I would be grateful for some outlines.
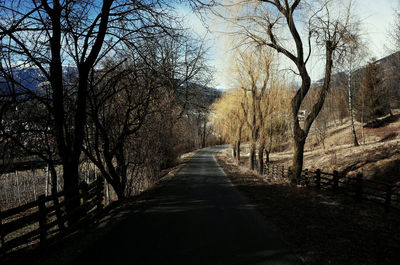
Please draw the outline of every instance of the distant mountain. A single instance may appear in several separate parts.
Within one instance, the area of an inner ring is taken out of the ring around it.
[[[4,76],[4,74],[0,73],[0,94],[7,93],[11,90],[22,93],[26,92],[27,90],[39,93],[48,82],[46,78],[38,68],[21,68],[23,69],[14,68],[11,76]],[[188,90],[183,86],[176,91],[178,100],[187,101],[191,104],[207,107],[213,103],[216,99],[220,97],[221,92],[216,89],[211,87],[193,83],[189,83],[190,88]],[[77,67],[65,66],[63,68],[64,73],[63,76],[68,81],[76,81],[77,75]],[[17,82],[10,82],[10,78],[12,78]]]
[[[203,91],[205,99],[205,102],[208,106],[214,103],[216,99],[220,98],[222,94],[222,92],[216,89],[211,87],[205,86],[204,88],[203,86]]]
[[[6,91],[10,89],[15,89],[17,93],[19,91],[24,91],[28,90],[37,92],[43,88],[48,82],[42,71],[37,68],[13,68],[11,74],[8,72],[6,76],[4,73],[0,73],[0,91]],[[69,81],[76,79],[77,75],[77,68],[69,66],[63,66],[63,75],[66,80]],[[13,83],[9,80],[16,80]]]
[[[221,96],[222,92],[215,88],[203,85],[190,82],[187,87],[184,85],[176,91],[178,100],[182,102],[186,101],[188,103],[196,107],[207,107],[213,104],[215,100]]]

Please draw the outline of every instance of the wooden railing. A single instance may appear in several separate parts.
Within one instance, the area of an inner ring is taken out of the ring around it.
[[[15,208],[0,212],[0,253],[2,255],[22,247],[38,243],[42,246],[50,239],[55,237],[64,235],[80,227],[87,225],[96,218],[103,208],[104,182],[103,178],[99,178],[90,184],[83,183],[80,185],[79,196],[80,206],[71,211],[67,214],[65,210],[65,193],[63,192],[48,196],[43,195],[39,196],[37,200]],[[72,225],[67,225],[67,221],[71,215],[79,216],[78,220]]]
[[[383,206],[386,212],[388,212],[392,209],[400,210],[400,186],[393,184],[374,180],[364,179],[362,173],[357,173],[356,177],[347,177],[342,175],[337,171],[333,171],[332,173],[324,172],[318,169],[313,171],[306,169],[302,171],[301,178],[297,180],[298,184],[305,186],[314,187],[318,190],[330,190],[335,193],[339,193],[351,196],[357,201],[365,200],[379,204]],[[286,168],[283,166],[269,164],[265,164],[263,174],[265,177],[272,178],[289,178],[291,174],[290,168]]]

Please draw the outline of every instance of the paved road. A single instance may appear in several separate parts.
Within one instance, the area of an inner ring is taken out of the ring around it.
[[[124,221],[79,257],[73,264],[155,264],[159,265],[166,264],[246,264],[297,264],[296,260],[285,245],[276,231],[239,193],[227,178],[212,156],[219,147],[197,153],[183,169],[170,181],[159,189],[146,208],[141,211],[129,213]]]

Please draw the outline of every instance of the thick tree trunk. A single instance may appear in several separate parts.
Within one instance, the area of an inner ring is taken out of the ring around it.
[[[114,186],[113,184],[112,186],[114,190],[117,195],[119,201],[120,201],[126,198],[125,193],[125,186],[118,182],[114,182]]]
[[[53,201],[56,211],[56,216],[58,223],[60,229],[62,233],[65,229],[64,223],[60,207],[59,208],[59,204],[58,197],[54,196],[57,194],[57,186],[58,182],[57,177],[57,173],[53,164],[51,165],[49,165],[48,168],[51,174],[52,182],[52,186],[51,188],[53,197]]]
[[[258,172],[261,174],[263,174],[264,162],[264,145],[263,143],[261,144],[260,145],[258,149]]]
[[[249,158],[250,160],[249,167],[251,170],[255,170],[256,166],[256,142],[252,141],[250,145],[250,154]]]
[[[310,129],[322,108],[326,97],[326,94],[330,87],[331,75],[333,60],[333,52],[335,48],[331,41],[326,41],[326,48],[325,74],[323,86],[318,96],[317,102],[313,105],[311,110],[304,122],[303,130],[300,126],[298,116],[301,104],[309,89],[311,84],[311,80],[304,65],[300,70],[300,74],[302,77],[302,86],[292,101],[293,129],[293,150],[292,173],[291,179],[293,181],[300,179],[303,165],[303,155],[305,142]]]
[[[110,184],[113,188],[118,198],[118,200],[121,200],[125,198],[125,186],[122,185],[118,180],[119,180],[119,176],[117,175],[115,170],[109,170],[113,172],[113,175],[111,175],[107,172],[103,166],[99,167],[99,168],[103,176],[106,180],[107,181],[107,185]]]
[[[296,140],[298,141],[294,141],[293,152],[294,153],[291,170],[292,174],[290,177],[292,182],[296,182],[295,181],[300,178],[303,166],[303,157],[305,141],[305,138],[301,139]]]
[[[80,217],[82,213],[73,210],[81,206],[80,205],[79,190],[78,161],[68,161],[63,163],[63,169],[64,187],[65,195],[65,200],[67,213],[69,214],[68,222],[70,226],[75,223]]]
[[[239,139],[236,143],[235,150],[236,148],[236,160],[239,165],[241,157],[240,154],[240,147],[241,143]]]

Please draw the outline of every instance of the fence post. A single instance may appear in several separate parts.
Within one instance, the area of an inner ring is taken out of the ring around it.
[[[58,198],[60,197],[56,194],[52,194],[51,196],[53,197],[53,203],[55,207],[56,215],[57,220],[60,233],[64,233],[65,231],[65,227],[61,209],[60,204]]]
[[[355,196],[357,201],[361,201],[362,200],[363,188],[363,177],[362,173],[358,172],[356,178],[356,189]]]
[[[387,214],[390,210],[391,201],[392,193],[392,185],[388,184],[387,186],[386,184],[386,194],[385,207],[385,211]]]
[[[282,166],[281,169],[281,176],[283,180],[285,177],[284,170],[284,166]]]
[[[321,188],[321,171],[322,170],[318,169],[316,171],[316,186],[317,190],[320,190]]]
[[[339,181],[339,176],[338,171],[334,170],[333,173],[333,191],[336,193],[338,193],[338,191],[339,185],[338,187]]]
[[[265,174],[267,178],[269,178],[270,170],[270,166],[268,162],[266,165],[266,170]]]
[[[46,229],[47,221],[47,212],[45,202],[46,197],[45,195],[41,195],[38,197],[39,215],[39,220],[40,240],[40,244],[42,247],[46,244],[47,234],[47,227]]]

